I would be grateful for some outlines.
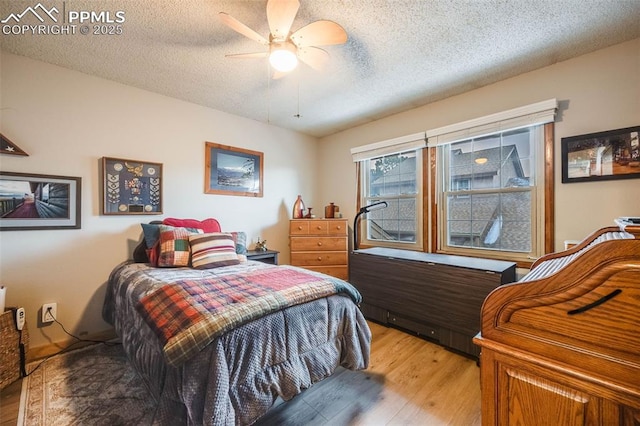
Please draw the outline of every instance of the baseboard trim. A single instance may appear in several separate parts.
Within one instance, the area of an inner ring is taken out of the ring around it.
[[[73,343],[78,342],[72,347],[75,349],[84,347],[92,344],[95,342],[87,342],[84,340],[101,341],[107,341],[116,338],[117,336],[114,329],[111,329],[100,332],[94,333],[84,336],[80,342],[76,339],[70,338],[57,342],[39,346],[28,349],[27,356],[27,363],[54,355],[68,347]]]

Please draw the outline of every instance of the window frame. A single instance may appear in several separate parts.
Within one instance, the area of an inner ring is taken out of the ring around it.
[[[439,170],[443,164],[438,147],[429,147],[429,156],[428,165],[430,172],[428,177],[429,185],[429,208],[431,213],[429,235],[430,248],[431,252],[437,253],[487,258],[516,262],[517,266],[523,268],[529,268],[534,260],[541,255],[553,252],[555,243],[554,238],[555,231],[554,218],[554,200],[555,196],[554,189],[554,122],[542,124],[542,146],[536,148],[536,158],[535,163],[537,180],[536,184],[535,199],[532,195],[532,210],[535,204],[536,221],[532,223],[532,244],[536,244],[536,251],[525,255],[514,254],[504,251],[471,248],[453,249],[445,248],[442,243],[446,238],[446,225],[444,225],[446,209],[440,209],[439,204],[444,202],[440,195],[440,188],[443,188]]]
[[[365,206],[376,201],[387,201],[403,199],[414,199],[416,207],[416,216],[414,220],[415,230],[415,241],[413,242],[370,239],[368,235],[369,225],[369,219],[368,215],[364,214],[360,217],[360,222],[355,226],[359,226],[359,248],[380,247],[394,248],[418,251],[423,251],[424,199],[424,159],[423,161],[425,148],[418,148],[378,156],[362,160],[358,162],[359,168],[358,179],[359,183],[358,190],[358,211],[361,206]],[[404,194],[373,196],[368,196],[369,182],[370,161],[389,156],[401,154],[411,152],[415,153],[415,176],[416,194]]]

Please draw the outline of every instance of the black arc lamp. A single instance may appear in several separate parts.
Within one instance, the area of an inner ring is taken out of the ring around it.
[[[354,235],[354,250],[358,250],[358,221],[361,215],[377,210],[388,207],[388,203],[385,201],[378,201],[380,202],[373,203],[369,205],[362,207],[356,215],[354,219],[353,231]]]

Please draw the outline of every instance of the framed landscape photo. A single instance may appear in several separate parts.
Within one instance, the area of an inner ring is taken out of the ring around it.
[[[162,214],[162,164],[136,160],[102,157],[103,182],[102,215],[145,215]]]
[[[263,197],[263,153],[214,143],[206,142],[205,147],[205,193],[231,195],[259,197]]]
[[[81,177],[75,177],[5,172],[0,172],[0,230],[77,229],[81,229]]]
[[[562,183],[593,181],[619,179],[640,178],[640,126],[626,128],[563,138],[561,140],[562,172]]]

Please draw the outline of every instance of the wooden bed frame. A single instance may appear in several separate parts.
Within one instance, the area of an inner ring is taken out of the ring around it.
[[[640,225],[617,220],[619,226],[600,229],[569,250],[545,256],[534,263],[528,276],[550,261],[563,266],[543,276],[499,287],[486,298],[482,310],[481,332],[473,341],[481,347],[482,425],[532,425],[550,424],[567,425],[640,425]],[[626,239],[606,239],[622,234]]]

